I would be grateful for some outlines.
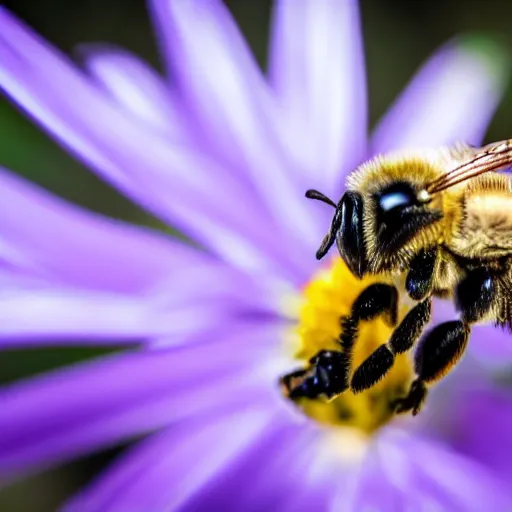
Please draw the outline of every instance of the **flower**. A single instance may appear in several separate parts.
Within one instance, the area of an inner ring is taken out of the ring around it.
[[[496,54],[494,62],[465,39],[451,42],[426,63],[368,140],[363,56],[356,2],[345,0],[277,1],[268,80],[260,73],[226,8],[216,0],[154,0],[151,5],[172,86],[127,51],[95,49],[87,56],[85,70],[80,70],[5,10],[0,10],[0,87],[18,105],[95,172],[152,213],[180,229],[198,244],[196,248],[149,229],[127,225],[74,207],[2,170],[0,195],[4,210],[0,219],[1,249],[0,335],[4,346],[78,342],[140,344],[119,354],[12,385],[0,392],[0,473],[7,479],[143,434],[150,434],[65,507],[65,511],[138,512],[184,509],[287,510],[505,510],[511,498],[498,472],[511,470],[504,459],[481,454],[483,438],[490,453],[501,452],[491,436],[495,411],[486,409],[487,421],[472,421],[470,400],[454,376],[451,387],[431,400],[417,422],[393,423],[384,415],[377,424],[369,424],[370,395],[359,395],[361,412],[330,424],[331,409],[306,411],[314,422],[280,396],[276,379],[294,363],[286,342],[298,327],[322,315],[322,282],[346,308],[350,297],[336,284],[349,278],[339,260],[319,270],[313,256],[328,224],[325,210],[304,204],[303,190],[314,186],[334,196],[342,191],[344,175],[370,155],[412,145],[435,146],[461,139],[478,144],[502,92],[505,63]],[[471,418],[471,432],[462,437],[450,392],[468,407],[459,416]],[[499,419],[512,404],[483,386],[500,405]],[[484,329],[471,342],[500,336]],[[407,378],[408,365],[399,366],[398,385]],[[302,349],[310,349],[310,338],[301,337]],[[375,334],[385,336],[383,326],[373,325]]]

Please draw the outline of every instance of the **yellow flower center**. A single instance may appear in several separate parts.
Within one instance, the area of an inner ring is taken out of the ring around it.
[[[342,350],[339,341],[342,319],[350,314],[352,305],[361,292],[368,286],[374,283],[391,283],[390,278],[383,276],[370,276],[360,280],[354,277],[340,258],[336,257],[328,266],[321,268],[304,288],[299,309],[299,322],[294,328],[293,336],[294,344],[294,356],[305,364],[320,350]],[[330,401],[319,399],[302,399],[297,403],[307,415],[324,424],[348,427],[358,435],[369,435],[391,420],[394,415],[392,404],[394,400],[406,394],[413,379],[413,372],[410,358],[404,354],[397,356],[393,367],[382,380],[366,391],[356,394],[349,390]],[[358,335],[353,348],[351,373],[378,347],[389,340],[393,329],[383,318],[379,317],[373,320],[359,322]],[[402,319],[408,310],[407,306],[400,306],[398,321]]]

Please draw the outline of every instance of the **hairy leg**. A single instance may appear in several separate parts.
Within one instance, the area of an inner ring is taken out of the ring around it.
[[[309,360],[309,366],[286,375],[280,379],[284,394],[293,400],[304,398],[314,399],[319,397],[332,398],[340,394],[348,388],[353,346],[356,341],[358,323],[362,320],[370,320],[382,314],[393,326],[396,322],[398,299],[398,292],[394,286],[383,283],[375,283],[363,290],[352,306],[351,314],[340,319],[341,332],[339,337],[340,351],[321,351]]]
[[[413,415],[418,414],[425,400],[427,393],[427,386],[439,380],[449,372],[461,358],[466,348],[469,337],[470,329],[468,324],[460,320],[439,324],[431,330],[421,339],[414,357],[415,369],[417,377],[413,382],[407,395],[396,402],[396,412],[401,413],[411,411]]]
[[[413,382],[408,395],[397,401],[395,410],[399,413],[411,411],[414,416],[419,412],[426,398],[428,387],[442,378],[459,362],[463,355],[469,339],[470,329],[470,324],[478,321],[485,317],[498,299],[493,278],[488,270],[484,268],[479,268],[467,273],[458,285],[455,291],[455,301],[456,307],[460,314],[460,320],[445,322],[435,327],[420,341],[414,358],[417,377]]]
[[[406,352],[415,344],[430,319],[431,313],[431,299],[429,298],[416,305],[405,317],[393,333],[389,341],[376,349],[354,372],[351,382],[351,388],[355,393],[360,392],[371,387],[384,377],[391,368],[394,362],[396,355]]]

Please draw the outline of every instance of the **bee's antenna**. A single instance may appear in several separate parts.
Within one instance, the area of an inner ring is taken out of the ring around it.
[[[306,191],[305,196],[310,199],[313,199],[318,200],[330,205],[335,208],[338,206],[330,199],[319,191],[312,189],[310,189]]]
[[[316,258],[320,260],[325,256],[335,241],[337,231],[338,231],[341,220],[341,211],[333,201],[322,193],[313,189],[308,189],[305,194],[307,198],[321,201],[335,208],[336,210],[330,230],[324,238],[321,245],[316,254]]]

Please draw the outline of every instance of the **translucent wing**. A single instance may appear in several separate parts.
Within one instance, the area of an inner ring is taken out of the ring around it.
[[[440,192],[457,184],[488,172],[497,171],[509,167],[512,163],[512,139],[493,143],[476,150],[470,159],[453,169],[442,175],[427,185],[426,192],[430,195]]]

